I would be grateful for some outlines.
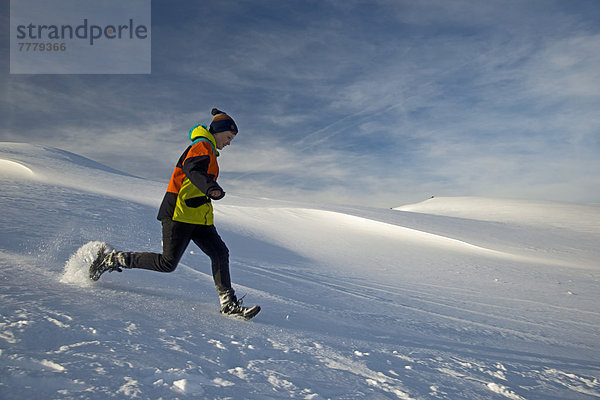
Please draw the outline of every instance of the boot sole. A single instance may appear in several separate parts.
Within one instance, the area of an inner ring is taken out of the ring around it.
[[[107,247],[103,244],[98,251],[96,259],[94,260],[90,266],[89,271],[89,276],[92,281],[96,281],[101,277],[102,273],[96,276],[95,271],[98,265],[102,263]]]

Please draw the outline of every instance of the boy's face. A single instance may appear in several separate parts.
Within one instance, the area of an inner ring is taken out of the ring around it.
[[[216,145],[218,150],[222,150],[224,147],[228,146],[235,137],[237,135],[232,131],[223,131],[225,132],[220,132],[216,133],[213,135],[215,139]]]

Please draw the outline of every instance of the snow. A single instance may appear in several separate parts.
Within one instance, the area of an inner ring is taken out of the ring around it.
[[[121,250],[160,251],[160,223],[154,219],[167,182],[152,182],[123,173],[71,153],[27,144],[0,143],[0,298],[0,398],[89,398],[375,399],[590,399],[600,397],[600,285],[600,206],[479,197],[437,198],[392,210],[294,202],[231,195],[215,203],[217,228],[230,249],[232,277],[237,291],[250,304],[261,304],[263,311],[248,323],[220,316],[207,258],[192,244],[175,273],[163,274],[134,269],[106,274],[97,282],[89,282],[85,272],[92,256],[104,241]]]

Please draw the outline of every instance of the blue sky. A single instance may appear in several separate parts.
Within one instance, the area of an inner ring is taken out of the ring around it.
[[[241,132],[220,158],[222,187],[228,192],[255,196],[393,207],[435,196],[489,196],[600,203],[600,2],[595,0],[533,1],[381,1],[152,1],[152,75],[9,75],[8,32],[3,31],[0,113],[0,141],[18,141],[62,148],[136,175],[167,182],[175,162],[188,143],[187,132],[194,124],[210,122],[210,109],[216,105],[234,117]],[[8,1],[2,1],[2,22],[8,27]]]

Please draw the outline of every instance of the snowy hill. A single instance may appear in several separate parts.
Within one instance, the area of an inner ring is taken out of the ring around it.
[[[166,185],[121,173],[71,153],[24,144],[0,143],[0,288],[0,398],[93,398],[371,399],[588,399],[600,397],[600,263],[600,206],[478,198],[438,198],[393,210],[325,205],[312,205],[230,195],[216,203],[216,225],[231,251],[232,279],[239,294],[247,294],[246,301],[264,307],[260,315],[249,323],[221,317],[207,258],[191,244],[178,269],[170,275],[138,270],[107,274],[93,284],[86,279],[83,255],[73,254],[86,243],[103,240],[122,250],[160,251],[160,223],[154,219]]]

